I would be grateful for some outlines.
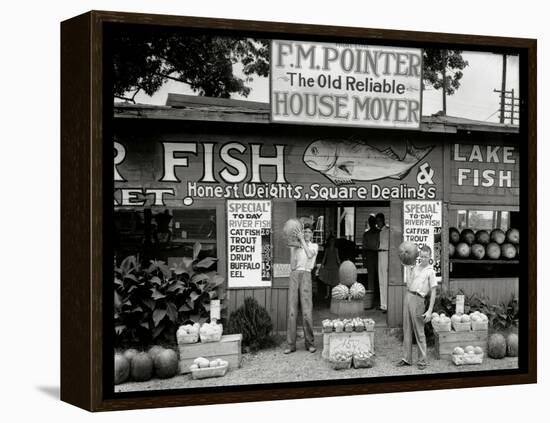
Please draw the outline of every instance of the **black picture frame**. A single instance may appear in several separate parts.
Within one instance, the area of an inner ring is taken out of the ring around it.
[[[536,40],[515,38],[311,25],[98,11],[92,11],[63,22],[61,26],[61,325],[61,400],[91,411],[97,411],[302,398],[534,383],[537,379],[536,241],[536,117],[536,75],[537,71]],[[521,204],[525,206],[527,217],[522,228],[526,252],[522,256],[520,299],[521,304],[519,369],[507,371],[389,377],[369,379],[368,383],[354,379],[269,385],[251,385],[211,389],[205,388],[181,391],[158,391],[115,394],[112,389],[113,362],[112,357],[112,292],[104,281],[106,275],[112,274],[112,246],[108,228],[112,227],[113,157],[107,143],[112,130],[111,121],[113,114],[108,66],[110,60],[109,31],[122,25],[138,28],[150,26],[177,27],[191,32],[214,31],[218,34],[237,35],[259,35],[268,38],[397,44],[401,46],[446,47],[475,51],[512,52],[520,56],[520,85],[522,90],[520,138],[525,141],[521,151]]]

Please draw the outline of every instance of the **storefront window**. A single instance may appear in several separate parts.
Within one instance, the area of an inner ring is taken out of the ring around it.
[[[501,229],[505,231],[510,228],[510,212],[506,211],[474,210],[458,210],[456,216],[456,227],[460,230],[467,228],[471,229],[475,231],[480,230],[486,230],[490,231],[496,228]]]

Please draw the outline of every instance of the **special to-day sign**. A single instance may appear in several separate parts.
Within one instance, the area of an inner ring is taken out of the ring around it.
[[[420,123],[421,111],[422,50],[418,49],[379,46],[308,42],[283,40],[273,40],[271,47],[271,119],[275,122],[298,122],[308,124],[322,124],[360,126],[418,128]]]
[[[432,264],[437,276],[441,273],[441,237],[442,215],[442,201],[404,201],[403,206],[404,215],[403,226],[403,235],[404,241],[416,243],[419,249],[425,245],[429,246],[432,251]]]
[[[227,200],[227,254],[228,288],[249,287],[270,287],[272,279],[272,209],[270,200]]]

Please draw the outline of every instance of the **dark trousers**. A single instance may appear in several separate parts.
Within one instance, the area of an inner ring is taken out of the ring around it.
[[[314,345],[312,310],[312,284],[310,271],[293,270],[290,275],[289,282],[288,296],[287,335],[287,339],[288,347],[292,349],[296,349],[296,341],[297,323],[298,307],[300,304],[303,320],[303,324],[306,349]]]
[[[407,363],[412,364],[412,350],[413,334],[415,336],[418,348],[418,363],[427,364],[427,347],[424,326],[424,318],[422,315],[425,311],[425,305],[424,298],[407,291],[404,298],[403,313],[403,358]]]

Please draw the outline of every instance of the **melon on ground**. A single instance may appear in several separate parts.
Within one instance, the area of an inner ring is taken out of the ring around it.
[[[514,333],[511,333],[507,336],[506,341],[507,346],[506,351],[507,355],[511,357],[517,357],[518,355],[518,347],[519,349],[518,340],[518,335]]]
[[[501,359],[505,357],[506,353],[507,343],[506,345],[506,340],[502,334],[497,333],[490,335],[488,342],[488,353],[489,357],[496,359]]]
[[[157,354],[163,351],[164,349],[162,346],[156,345],[154,346],[153,346],[148,350],[148,354],[149,354],[152,360],[154,360]]]
[[[131,363],[131,361],[139,352],[137,349],[132,348],[125,350],[123,354]]]
[[[174,377],[178,373],[179,365],[178,355],[174,350],[170,349],[166,349],[157,355],[154,361],[155,374],[160,378],[169,378]]]
[[[121,354],[116,353],[114,359],[114,381],[115,385],[125,382],[128,378],[130,373],[130,363],[128,359]]]
[[[133,380],[138,381],[147,381],[151,379],[153,375],[153,361],[150,355],[144,352],[138,354],[132,359],[131,364],[131,375]]]

